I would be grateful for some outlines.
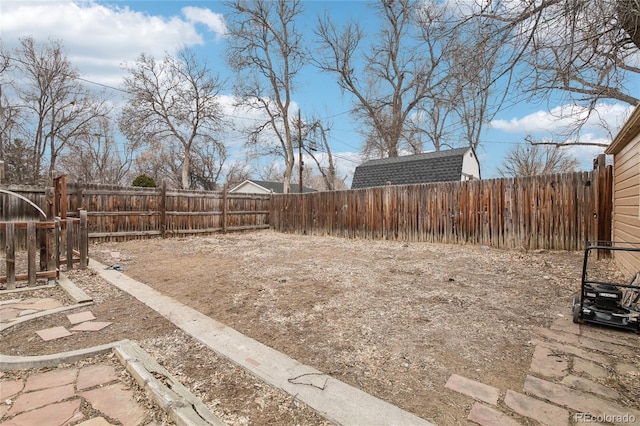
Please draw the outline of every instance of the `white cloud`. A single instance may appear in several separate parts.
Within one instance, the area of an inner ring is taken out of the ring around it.
[[[79,69],[82,76],[102,84],[118,86],[124,73],[122,64],[133,61],[143,52],[155,57],[162,57],[165,52],[172,53],[185,46],[195,46],[204,44],[203,36],[196,28],[196,23],[204,23],[208,29],[219,34],[225,26],[221,17],[204,8],[186,8],[185,18],[175,16],[171,17],[155,16],[132,10],[127,7],[99,4],[92,1],[80,2],[65,1],[49,2],[2,0],[2,12],[0,16],[0,24],[2,40],[5,49],[10,51],[19,45],[19,37],[32,36],[37,43],[44,43],[51,38],[62,40],[72,64]]]
[[[588,112],[585,107],[574,105],[566,105],[556,107],[549,111],[538,111],[519,118],[515,117],[507,120],[503,119],[493,120],[490,124],[491,128],[511,133],[534,134],[544,132],[558,134],[566,133],[577,120],[584,120]],[[623,124],[633,107],[627,105],[602,103],[597,105],[594,112],[590,115],[582,129],[582,135],[592,131],[601,135],[607,129],[614,135]]]
[[[191,6],[182,8],[182,12],[189,22],[204,24],[210,31],[216,33],[217,36],[222,37],[227,33],[227,27],[223,15],[215,13],[206,8],[194,7]]]

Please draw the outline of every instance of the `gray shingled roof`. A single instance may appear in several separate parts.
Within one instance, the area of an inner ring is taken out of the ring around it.
[[[459,148],[449,150],[425,153],[413,155],[370,160],[356,167],[352,182],[351,189],[363,188],[388,185],[386,184],[398,185],[455,181],[461,180],[463,158],[470,148]]]
[[[284,193],[284,185],[282,182],[262,181],[255,180],[251,179],[251,183],[252,182],[258,185],[274,192],[275,193]],[[291,183],[290,186],[290,193],[299,193],[300,185]],[[307,187],[303,187],[303,193],[312,192],[317,192],[316,190]]]

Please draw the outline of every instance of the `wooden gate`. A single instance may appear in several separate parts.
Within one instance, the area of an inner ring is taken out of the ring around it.
[[[65,264],[66,270],[73,269],[76,263],[80,269],[85,269],[88,264],[88,239],[86,211],[80,211],[80,218],[63,220],[59,218],[48,221],[22,221],[0,222],[0,238],[5,256],[5,262],[0,267],[0,289],[12,290],[23,286],[35,286],[44,280],[50,282],[58,278],[61,266]]]

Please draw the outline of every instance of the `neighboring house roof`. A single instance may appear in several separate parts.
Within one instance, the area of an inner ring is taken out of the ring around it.
[[[237,192],[246,193],[284,193],[284,184],[281,182],[264,181],[254,180],[246,180],[228,191],[231,193]],[[299,193],[300,186],[297,184],[290,184],[290,193]],[[302,191],[306,193],[311,192],[317,192],[313,188],[304,187]]]
[[[632,140],[640,133],[640,103],[634,110],[629,118],[623,126],[607,149],[606,148],[605,153],[614,155],[618,153]]]
[[[469,178],[480,179],[480,173],[479,164],[474,152],[471,148],[459,148],[449,150],[432,152],[413,155],[387,158],[367,161],[356,168],[353,179],[351,189],[363,188],[387,185],[387,184],[400,185],[467,180]]]

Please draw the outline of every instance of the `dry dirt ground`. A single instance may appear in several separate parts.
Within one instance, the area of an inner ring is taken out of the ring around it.
[[[561,315],[570,316],[571,295],[579,289],[582,253],[491,249],[487,247],[358,240],[290,235],[266,231],[193,238],[158,239],[91,245],[90,256],[106,264],[119,264],[126,274],[187,305],[279,351],[417,415],[441,425],[465,424],[470,407],[469,399],[443,387],[453,372],[499,388],[521,389],[531,361],[534,326],[547,327]],[[100,321],[114,321],[109,328],[78,340],[42,343],[33,332],[57,321],[53,317],[16,327],[2,337],[4,354],[52,353],[127,338],[136,340],[218,414],[231,424],[321,424],[323,420],[293,399],[257,381],[174,328],[172,324],[127,295],[106,284],[93,272],[69,271],[70,278],[94,297],[96,305],[89,308]]]

